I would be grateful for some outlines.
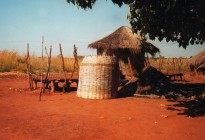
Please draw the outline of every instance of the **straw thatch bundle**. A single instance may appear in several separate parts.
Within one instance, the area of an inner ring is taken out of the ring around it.
[[[119,68],[121,69],[123,74],[133,73],[130,75],[136,76],[140,75],[145,64],[145,54],[146,52],[151,54],[152,55],[153,55],[158,52],[159,52],[159,49],[150,43],[145,41],[143,38],[133,33],[131,29],[129,27],[123,26],[122,26],[111,34],[95,42],[88,45],[89,48],[92,48],[97,49],[97,54],[100,55],[104,54],[109,55],[113,55],[117,56],[119,63],[123,63],[119,66],[125,66],[128,68]],[[132,70],[131,72],[128,64],[131,64]]]
[[[116,97],[117,90],[119,78],[119,68],[116,57],[106,56],[89,56],[84,58],[81,64],[79,74],[79,80],[77,94],[78,97],[94,99],[107,99]]]
[[[137,85],[137,89],[136,93],[139,94],[149,94],[162,95],[166,94],[169,90],[170,86],[170,80],[162,73],[155,68],[153,67],[145,67],[143,71],[141,76],[139,77]]]
[[[137,95],[157,95],[159,96],[167,94],[170,90],[171,84],[169,79],[162,73],[155,68],[153,67],[145,67],[142,72],[142,74],[138,77],[140,78],[133,78],[121,88],[118,92],[118,97],[130,96]]]
[[[192,57],[189,62],[190,68],[193,72],[194,69],[198,70],[205,71],[205,50],[201,52]]]

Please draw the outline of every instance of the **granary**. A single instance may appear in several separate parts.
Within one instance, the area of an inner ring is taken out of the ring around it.
[[[120,68],[122,74],[126,76],[133,76],[138,77],[141,73],[145,65],[146,61],[145,53],[149,53],[149,54],[153,55],[158,52],[159,52],[159,49],[152,44],[146,41],[140,36],[134,34],[130,28],[125,26],[122,26],[115,31],[109,35],[103,38],[88,45],[88,48],[92,48],[97,49],[97,55],[103,55],[116,56],[118,60]]]
[[[205,75],[205,50],[197,54],[190,59],[189,64],[191,71],[197,70],[195,71],[202,71]]]

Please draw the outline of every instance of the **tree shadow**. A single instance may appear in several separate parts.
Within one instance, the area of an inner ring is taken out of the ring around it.
[[[205,93],[205,83],[173,83],[171,86],[171,87],[170,91],[176,93],[178,95],[180,95],[186,98],[193,96],[199,96],[203,93]]]
[[[118,92],[118,97],[122,98],[123,97],[128,97],[136,95],[137,97],[156,98],[164,98],[168,100],[166,101],[177,103],[173,105],[168,107],[167,109],[170,110],[180,111],[179,115],[185,115],[193,117],[201,116],[205,116],[205,82],[203,83],[189,83],[189,81],[182,81],[181,83],[177,82],[173,82],[162,73],[155,68],[151,67],[146,67],[138,78],[134,78],[134,77],[125,84],[122,87]]]
[[[205,97],[204,99],[205,93],[205,83],[184,83],[186,84],[178,83],[176,83],[172,84],[171,93],[173,94],[169,94],[165,97],[169,100],[167,101],[173,101],[177,103],[171,106],[167,107],[168,110],[172,110],[181,111],[177,114],[180,115],[184,115],[188,116],[193,117],[205,116]],[[180,106],[180,108],[182,107],[184,109],[178,109]],[[173,95],[174,97],[172,97]]]
[[[156,95],[161,97],[163,96],[166,100],[170,102],[172,102],[176,103],[172,105],[167,107],[167,110],[177,111],[178,113],[178,115],[184,115],[192,117],[196,117],[205,116],[205,83],[172,83],[171,82],[170,87],[166,87],[166,93],[164,89],[163,91],[164,92],[156,93]],[[130,82],[129,82],[124,85],[118,92],[118,96],[119,98],[135,96],[133,95],[136,93],[138,86],[138,80]],[[153,92],[152,95],[150,96],[152,99],[153,95]]]
[[[186,101],[178,101],[178,104],[175,104],[174,107],[181,107],[185,108],[183,112],[178,113],[178,115],[184,115],[192,117],[196,117],[205,116],[205,99],[200,98],[198,99]]]

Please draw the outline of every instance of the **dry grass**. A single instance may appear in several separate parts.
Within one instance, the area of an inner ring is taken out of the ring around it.
[[[0,50],[0,72],[6,72],[11,71],[15,69],[21,71],[25,71],[24,65],[25,61],[24,56],[19,55],[18,51],[12,51],[4,50]]]
[[[0,50],[0,72],[1,72],[20,71],[25,73],[26,71],[26,55],[21,55],[17,52],[19,51]],[[31,69],[32,73],[39,74],[40,74],[41,68],[41,57],[39,57],[34,54],[32,54],[31,56],[30,54],[30,59]],[[59,73],[63,72],[62,71],[62,62],[60,57],[56,56],[54,56],[53,58],[52,56],[51,63],[50,72]],[[65,70],[66,72],[70,72],[73,70],[74,60],[73,58],[64,58]],[[44,57],[43,62],[43,71],[46,71],[47,69],[47,59],[48,58]],[[81,60],[82,62],[83,57],[79,57],[78,60],[80,66]]]
[[[166,72],[164,73],[175,72],[185,72],[190,71],[189,65],[188,64],[189,58],[149,58],[150,65],[156,68],[161,71]]]
[[[15,70],[16,71],[26,72],[26,55],[20,55],[18,51],[0,50],[0,72],[7,72]],[[173,58],[164,58],[163,61],[159,58],[149,58],[150,65],[165,72],[170,71],[174,71],[174,69]],[[31,54],[30,57],[31,69],[32,73],[40,74],[41,68],[41,58],[35,55],[35,54]],[[190,60],[188,58],[175,58],[175,71],[177,72],[181,71],[181,72],[185,71],[189,71],[189,67],[187,62]],[[51,60],[51,65],[50,72],[57,73],[62,73],[62,64],[61,57],[57,56],[53,56]],[[65,56],[64,60],[65,66],[65,70],[66,72],[70,72],[73,70],[74,60],[73,58],[66,58]],[[43,68],[45,72],[47,69],[47,58],[45,57],[43,61],[44,66]],[[79,64],[79,66],[81,62],[83,58],[84,57],[78,57]],[[161,66],[160,68],[160,61],[162,61]],[[169,64],[168,66],[168,62],[169,60]],[[181,64],[180,62],[181,60]]]

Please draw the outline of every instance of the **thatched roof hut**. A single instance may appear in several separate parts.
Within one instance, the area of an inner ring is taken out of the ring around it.
[[[140,75],[141,72],[145,65],[145,61],[146,61],[145,57],[145,53],[149,53],[153,55],[158,52],[159,52],[159,49],[152,44],[148,42],[145,41],[142,37],[135,34],[132,31],[129,27],[123,26],[122,26],[115,31],[109,35],[103,38],[88,45],[88,48],[92,48],[97,49],[97,54],[100,55],[104,55],[102,54],[109,55],[114,55],[118,57],[120,65],[121,70],[124,75],[128,75],[131,74],[132,76],[136,76]],[[130,70],[128,66],[129,62],[131,64],[132,70]],[[125,67],[123,71],[123,66]]]
[[[195,70],[204,71],[205,71],[205,50],[201,52],[192,57],[189,62],[190,68],[193,72],[194,68]]]

